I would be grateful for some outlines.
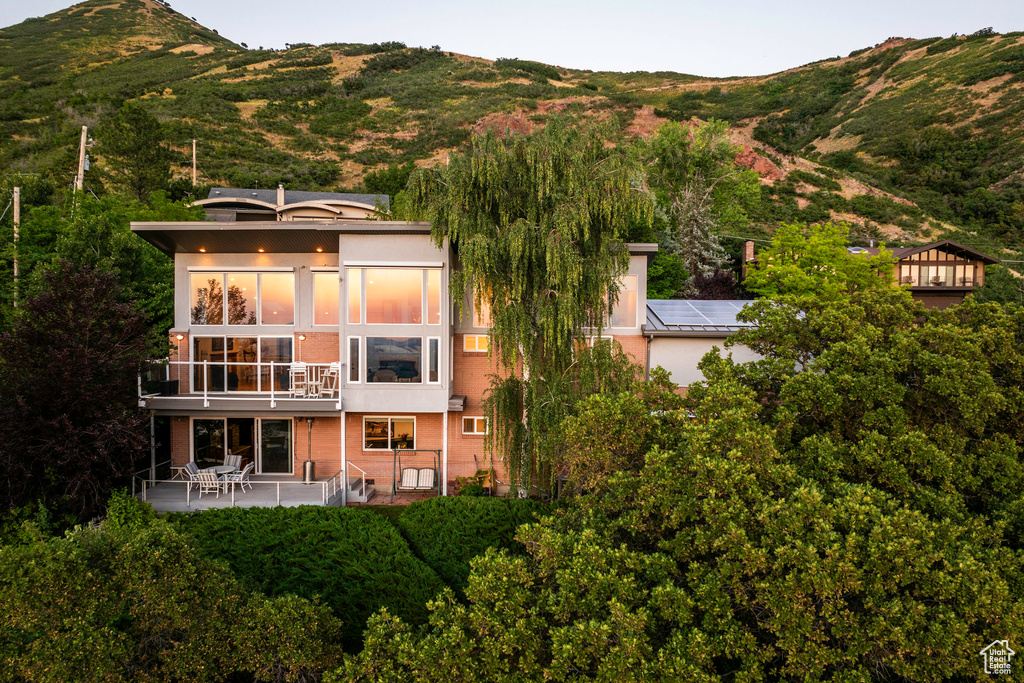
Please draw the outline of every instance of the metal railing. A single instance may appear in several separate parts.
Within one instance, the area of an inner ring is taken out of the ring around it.
[[[276,408],[278,399],[335,400],[337,409],[341,410],[340,383],[341,363],[306,363],[269,361],[262,363],[214,361],[168,361],[161,361],[165,382],[186,380],[188,391],[180,393],[185,397],[203,397],[203,407],[209,407],[210,398],[229,398],[233,400],[270,401],[270,408]],[[142,372],[138,378],[138,396],[141,406],[148,397],[167,394],[145,391]],[[304,376],[300,382],[298,367],[304,368]],[[172,365],[178,369],[171,373]],[[150,372],[149,381],[154,381]]]
[[[360,474],[360,489],[361,493],[365,498],[366,492],[366,471],[359,467],[351,463],[346,462],[346,467],[358,470]],[[348,484],[349,477],[346,472],[345,483],[346,487]]]
[[[282,498],[281,487],[300,487],[319,486],[321,490],[320,503],[326,506],[332,498],[338,495],[343,484],[342,477],[343,472],[340,471],[326,479],[307,483],[300,480],[273,481],[247,480],[245,484],[265,489],[273,486],[275,493],[274,501],[276,506],[280,506]],[[191,492],[194,487],[199,487],[199,482],[188,479],[153,479],[140,476],[141,472],[146,472],[149,468],[133,475],[132,488],[132,495],[147,503],[149,491],[160,485],[185,486],[185,495],[186,507],[191,507]],[[230,507],[236,507],[236,485],[240,483],[227,481],[221,483],[228,489],[226,493],[230,496]]]

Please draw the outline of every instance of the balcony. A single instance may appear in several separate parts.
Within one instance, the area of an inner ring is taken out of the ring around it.
[[[272,410],[287,413],[316,414],[333,414],[342,410],[343,403],[340,392],[341,363],[314,363],[280,362],[253,363],[212,361],[163,361],[138,377],[138,406],[169,415],[187,415],[204,409],[222,413]]]

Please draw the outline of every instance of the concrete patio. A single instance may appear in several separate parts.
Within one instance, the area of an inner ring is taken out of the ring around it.
[[[135,492],[139,499],[149,503],[156,512],[191,512],[212,509],[236,507],[296,507],[302,505],[325,505],[340,506],[342,500],[340,483],[337,477],[319,479],[306,485],[294,476],[278,477],[266,475],[256,475],[251,478],[252,489],[241,490],[240,486],[229,487],[227,492],[200,494],[198,485],[193,483],[190,490],[188,481],[178,479],[146,482],[144,488],[139,485]]]

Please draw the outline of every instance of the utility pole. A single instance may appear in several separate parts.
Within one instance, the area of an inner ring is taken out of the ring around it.
[[[87,126],[82,126],[78,165],[78,170],[75,183],[76,192],[83,190],[84,183],[85,160],[87,140]]]
[[[192,139],[192,176],[191,178],[193,187],[195,187],[197,182],[197,175],[196,152],[196,139]]]
[[[17,308],[19,272],[18,249],[20,220],[20,187],[14,187],[13,192],[13,232],[14,249],[13,266],[13,283],[14,287],[13,294],[13,306]]]

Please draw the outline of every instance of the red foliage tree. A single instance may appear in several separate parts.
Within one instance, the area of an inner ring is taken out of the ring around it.
[[[0,335],[0,498],[0,509],[14,509],[37,500],[83,518],[101,511],[112,488],[146,449],[145,414],[137,408],[134,398],[137,372],[147,355],[145,317],[131,305],[118,300],[119,289],[112,274],[63,262],[44,273],[38,293],[27,300],[9,330]]]

